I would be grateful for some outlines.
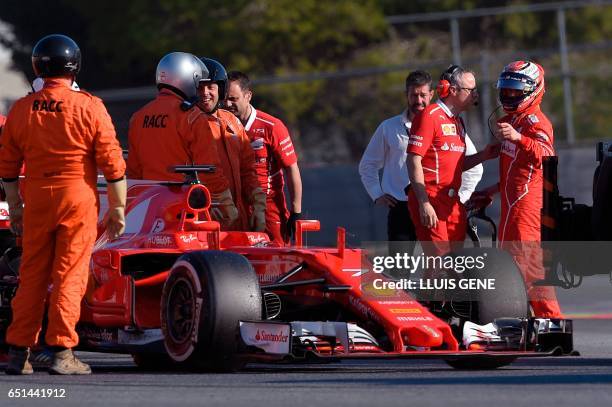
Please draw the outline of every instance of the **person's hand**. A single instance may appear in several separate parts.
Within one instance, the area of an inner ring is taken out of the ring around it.
[[[296,221],[301,219],[302,217],[301,213],[290,212],[290,216],[287,221],[285,234],[284,239],[287,243],[288,242],[294,237],[296,228]]]
[[[127,182],[124,176],[123,178],[107,183],[107,189],[109,209],[106,225],[107,235],[111,240],[116,239],[125,231],[125,211],[127,195]]]
[[[108,218],[106,224],[106,229],[108,237],[112,240],[116,239],[124,233],[125,229],[125,208],[120,206],[114,208],[110,208],[108,214]]]
[[[230,227],[239,217],[239,212],[236,206],[231,202],[226,202],[210,209],[211,218],[219,222],[222,226],[226,227]]]
[[[266,215],[267,197],[265,193],[259,188],[255,188],[252,192],[250,202],[251,202],[253,211],[250,218],[250,224],[251,230],[258,232],[264,232],[266,229]]]
[[[9,206],[9,210],[10,228],[13,233],[18,236],[21,236],[23,232],[23,204],[24,203],[20,202]]]
[[[375,200],[374,202],[377,206],[378,205],[390,207],[394,207],[397,205],[398,201],[392,196],[388,194],[384,194]]]
[[[420,217],[422,225],[428,228],[436,228],[438,221],[437,215],[433,207],[430,202],[423,202],[419,207]]]
[[[465,203],[465,207],[467,211],[479,210],[485,208],[491,204],[493,200],[492,194],[487,190],[477,191],[473,192],[469,200]]]
[[[507,140],[512,142],[516,142],[520,141],[522,137],[520,133],[516,131],[512,125],[508,123],[502,122],[504,123],[498,123],[494,133],[496,138],[501,141]]]
[[[490,143],[486,146],[484,150],[485,160],[489,160],[498,157],[501,149],[501,143],[497,141],[495,141]]]
[[[212,218],[220,223],[222,227],[229,228],[239,217],[239,212],[235,204],[230,190],[228,189],[218,193],[210,195],[214,205],[210,210],[210,214]]]

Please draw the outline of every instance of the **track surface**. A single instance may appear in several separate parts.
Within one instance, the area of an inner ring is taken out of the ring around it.
[[[81,353],[82,358],[92,364],[94,375],[81,377],[67,377],[51,376],[42,370],[29,377],[0,376],[0,406],[38,405],[51,406],[106,406],[137,405],[142,407],[157,406],[291,406],[343,405],[358,406],[506,406],[563,406],[612,405],[612,320],[575,320],[575,347],[582,353],[580,357],[545,358],[518,361],[507,367],[492,371],[455,371],[441,361],[344,362],[326,365],[253,365],[238,374],[187,374],[171,372],[148,373],[139,371],[127,356],[90,353]],[[66,397],[58,399],[8,399],[8,392],[10,388],[31,389],[42,388],[65,389]]]
[[[526,359],[499,370],[467,372],[454,370],[441,361],[391,361],[347,362],[325,365],[252,365],[241,373],[229,375],[207,374],[186,374],[171,372],[150,373],[139,371],[128,356],[90,353],[81,353],[81,357],[92,365],[95,374],[84,377],[67,377],[49,376],[44,370],[28,377],[4,376],[0,364],[0,406],[114,406],[132,405],[141,407],[162,406],[264,406],[268,407],[329,406],[464,406],[519,406],[542,407],[612,405],[612,320],[575,320],[575,347],[583,356],[577,357]],[[327,185],[347,192],[347,208],[342,213],[323,206],[320,193],[304,205],[327,227],[319,234],[313,234],[313,243],[335,242],[334,225],[350,225],[349,240],[384,240],[387,211],[372,206],[361,185],[355,167],[343,169],[323,170],[306,173],[305,184],[311,183],[320,189]],[[571,316],[586,314],[600,316],[612,313],[612,289],[607,276],[588,277],[581,288],[566,291],[558,290],[564,311]],[[562,194],[577,197],[577,201],[590,204],[590,181],[595,164],[593,148],[561,151],[560,186]],[[10,399],[7,392],[11,389],[64,389],[67,397],[56,399]],[[482,186],[495,178],[495,169],[492,165],[486,172]],[[362,215],[369,212],[376,216],[369,218]],[[499,216],[495,206],[490,214]]]

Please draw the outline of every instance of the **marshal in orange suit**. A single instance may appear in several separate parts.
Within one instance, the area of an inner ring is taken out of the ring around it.
[[[79,344],[75,327],[80,315],[81,302],[88,281],[88,266],[97,231],[98,199],[96,186],[98,168],[104,175],[109,185],[109,222],[106,228],[110,238],[117,238],[124,230],[125,184],[125,164],[112,122],[101,100],[87,93],[70,89],[80,67],[80,51],[74,40],[62,35],[50,35],[40,40],[33,50],[32,59],[35,75],[46,78],[44,88],[17,101],[9,113],[2,135],[0,154],[0,173],[6,189],[12,229],[22,235],[23,253],[20,269],[20,284],[12,303],[13,319],[5,337],[10,346],[7,374],[32,374],[32,367],[28,361],[29,349],[38,342],[49,284],[53,286],[48,303],[48,326],[44,340],[55,354],[49,373],[62,374],[91,374],[89,366],[77,359],[70,349]],[[23,202],[17,187],[17,178],[25,161],[27,180]]]
[[[172,52],[163,57],[158,64],[156,72],[156,83],[159,90],[157,97],[134,114],[130,121],[129,135],[128,174],[129,178],[180,182],[184,180],[184,175],[172,172],[172,166],[184,164],[209,164],[217,167],[214,173],[201,173],[198,178],[209,188],[217,210],[213,214],[214,219],[219,221],[224,230],[233,225],[238,217],[238,211],[234,202],[227,177],[227,167],[221,165],[218,152],[214,145],[213,133],[205,113],[196,106],[198,85],[208,78],[208,70],[200,60],[191,54],[182,52]],[[209,147],[195,153],[197,140]]]

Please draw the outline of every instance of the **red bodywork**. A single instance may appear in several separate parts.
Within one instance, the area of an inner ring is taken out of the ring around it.
[[[324,277],[328,286],[350,286],[350,290],[324,291],[318,285],[294,287],[291,295],[313,302],[321,300],[332,301],[364,320],[374,322],[385,330],[395,352],[406,352],[410,349],[424,348],[457,351],[459,346],[448,324],[435,316],[401,289],[388,293],[388,298],[379,292],[368,292],[367,274],[359,273],[363,268],[362,250],[345,248],[344,230],[339,227],[337,248],[315,248],[302,246],[303,232],[319,230],[319,221],[302,221],[298,228],[295,247],[265,247],[269,239],[266,234],[257,232],[219,232],[217,222],[211,222],[207,210],[189,210],[186,198],[189,188],[205,188],[200,185],[165,186],[149,185],[131,185],[128,194],[126,233],[119,239],[109,243],[102,229],[92,257],[90,283],[83,303],[81,321],[103,327],[116,327],[133,326],[137,329],[160,328],[160,303],[161,291],[172,262],[168,262],[169,268],[138,278],[129,270],[122,270],[126,257],[150,254],[178,256],[188,251],[212,249],[228,250],[242,255],[249,259],[257,274],[262,288],[276,281],[299,264],[305,263],[307,267],[299,274],[299,281]]]
[[[336,247],[320,248],[303,246],[304,233],[319,230],[319,221],[300,221],[297,226],[296,245],[285,247],[266,246],[270,239],[264,232],[220,232],[218,223],[209,219],[210,193],[201,184],[161,184],[141,182],[129,186],[126,213],[126,232],[121,238],[110,242],[104,232],[104,217],[100,216],[99,233],[90,264],[91,272],[87,291],[83,300],[80,323],[81,345],[92,350],[131,351],[112,344],[121,344],[117,336],[160,329],[160,302],[163,286],[175,260],[186,252],[212,249],[229,251],[245,256],[254,267],[262,290],[276,293],[295,302],[307,305],[326,303],[343,310],[351,319],[343,321],[359,325],[385,338],[385,344],[380,347],[355,343],[347,352],[337,343],[317,345],[316,352],[323,356],[355,357],[440,357],[464,354],[495,354],[481,350],[461,350],[449,324],[437,317],[403,290],[373,290],[371,280],[382,276],[373,274],[362,250],[345,247],[345,230],[338,227]],[[283,289],[265,288],[281,280],[285,282],[324,279],[325,284],[307,284]],[[192,208],[188,197],[195,188],[209,203],[198,209]],[[101,215],[105,214],[105,188],[101,185]],[[300,265],[304,266],[298,275],[286,278],[286,274]],[[536,352],[512,352],[513,355],[536,355]],[[308,321],[326,320],[313,313]],[[123,344],[134,345],[124,339]]]

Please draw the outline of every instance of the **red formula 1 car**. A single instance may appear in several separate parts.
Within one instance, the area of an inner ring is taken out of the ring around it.
[[[477,273],[497,280],[497,290],[472,290],[469,297],[420,302],[405,290],[394,288],[385,275],[374,273],[364,250],[345,247],[344,229],[338,228],[336,247],[316,248],[302,245],[304,233],[320,229],[318,221],[299,221],[295,244],[286,248],[268,247],[268,235],[256,232],[220,231],[218,223],[210,220],[209,209],[214,204],[206,187],[197,182],[197,171],[208,170],[201,167],[177,167],[177,171],[191,174],[192,183],[136,183],[129,187],[125,235],[111,242],[101,228],[91,261],[91,273],[78,327],[80,338],[79,349],[132,354],[137,365],[144,367],[166,367],[173,366],[217,370],[234,370],[252,361],[284,362],[382,358],[439,358],[458,368],[494,368],[508,364],[518,357],[565,355],[572,351],[571,321],[530,319],[522,277],[509,256],[491,249],[469,248],[456,255],[488,255],[487,268]],[[11,315],[9,304],[18,283],[16,249],[9,249],[0,263],[0,336],[2,339]],[[460,277],[470,278],[469,268]]]

